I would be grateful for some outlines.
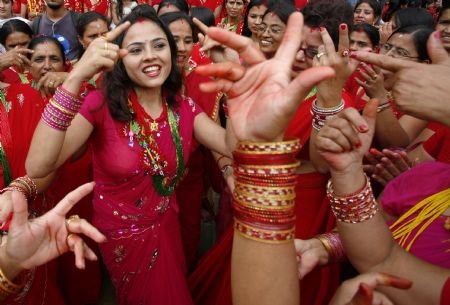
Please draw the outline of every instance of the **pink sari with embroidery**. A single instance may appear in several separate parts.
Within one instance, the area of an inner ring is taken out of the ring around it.
[[[152,176],[143,170],[140,163],[141,147],[135,142],[133,148],[129,144],[129,138],[124,135],[125,123],[114,120],[111,116],[106,103],[102,105],[103,97],[101,91],[94,91],[87,96],[80,113],[95,127],[91,137],[95,186],[93,224],[106,235],[108,241],[100,246],[103,258],[116,289],[118,304],[154,304],[177,305],[192,304],[185,277],[186,270],[180,236],[180,231],[175,193],[170,196],[162,196],[157,193],[152,182]],[[202,111],[192,100],[180,100],[178,107],[172,108],[177,118],[184,155],[184,163],[188,161],[193,131],[194,117]],[[176,152],[167,117],[167,111],[163,111],[162,115],[156,119],[159,125],[159,137],[155,137],[159,147],[169,162],[167,169],[172,177],[176,171]]]

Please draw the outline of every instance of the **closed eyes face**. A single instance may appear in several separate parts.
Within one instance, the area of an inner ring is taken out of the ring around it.
[[[135,86],[143,88],[160,88],[168,77],[172,69],[171,52],[170,46],[166,36],[162,29],[156,23],[149,21],[142,21],[134,24],[130,27],[125,35],[121,48],[128,50],[128,54],[122,59],[126,71],[129,77],[133,82]]]
[[[354,22],[357,23],[363,23],[374,24],[376,20],[375,21],[375,16],[374,11],[370,5],[366,3],[361,3],[354,11]]]

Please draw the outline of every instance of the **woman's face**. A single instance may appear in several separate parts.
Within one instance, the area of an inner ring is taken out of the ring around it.
[[[243,14],[244,5],[244,1],[242,0],[227,0],[226,3],[226,8],[227,16],[233,18],[241,18]]]
[[[350,35],[350,50],[353,51],[367,51],[372,52],[374,47],[366,32],[362,31],[352,31]]]
[[[450,9],[446,9],[438,21],[436,26],[436,30],[441,32],[441,40],[446,50],[450,53]]]
[[[180,12],[180,9],[174,5],[170,4],[167,5],[159,9],[158,16],[160,16],[167,13],[174,12]]]
[[[391,36],[387,42],[382,46],[381,45],[380,53],[396,58],[403,59],[401,60],[417,61],[419,56],[411,34],[406,34],[398,33]],[[384,76],[385,82],[385,87],[388,91],[392,88],[394,80],[393,74],[388,71],[383,69],[382,72]]]
[[[12,0],[0,0],[0,19],[7,19],[12,17]],[[17,1],[19,0],[15,0]]]
[[[354,9],[354,23],[356,24],[363,23],[367,23],[372,25],[376,22],[374,11],[372,7],[367,3],[362,3]]]
[[[192,30],[189,24],[184,20],[180,19],[170,23],[169,28],[172,34],[177,45],[177,63],[181,71],[185,67],[192,53],[193,47],[193,41]]]
[[[89,23],[85,28],[85,30],[82,37],[78,37],[79,41],[82,45],[85,50],[93,40],[97,38],[105,35],[108,31],[108,25],[102,20],[100,18]]]
[[[253,35],[257,36],[259,34],[260,26],[262,22],[262,18],[264,14],[267,9],[267,7],[263,5],[258,5],[260,6],[253,6],[249,11],[247,19],[248,28],[249,28]]]
[[[4,48],[8,51],[15,48],[15,47],[22,48],[27,48],[30,41],[31,41],[31,37],[27,34],[22,32],[14,32],[10,34],[9,34],[6,39]]]
[[[277,50],[282,40],[283,36],[285,32],[286,26],[277,15],[271,12],[271,13],[266,14],[261,24],[261,29],[259,39],[259,43],[261,51],[269,58],[273,56]]]
[[[30,59],[31,63],[30,72],[34,80],[37,81],[42,77],[49,72],[64,72],[64,65],[63,56],[59,47],[52,42],[47,41],[37,45],[34,47],[34,51]]]
[[[128,50],[128,54],[123,58],[123,64],[128,75],[135,85],[142,88],[152,88],[161,87],[171,72],[172,67],[170,46],[167,37],[161,28],[153,22],[147,21],[138,22],[132,25],[126,33],[121,47]]]
[[[303,31],[303,39],[300,50],[297,52],[293,66],[292,71],[293,69],[293,75],[295,76],[299,73],[313,66],[313,61],[314,57],[318,54],[318,48],[323,44],[321,36],[318,28],[311,28],[305,25]]]

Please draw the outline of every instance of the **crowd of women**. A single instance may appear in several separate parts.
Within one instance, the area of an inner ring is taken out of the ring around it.
[[[81,13],[75,26],[81,47],[79,59],[69,61],[57,36],[35,35],[27,22],[42,13],[47,1],[0,0],[0,42],[5,50],[0,56],[0,231],[0,303],[9,304],[98,304],[105,275],[112,280],[117,304],[285,304],[450,304],[450,86],[450,2],[444,1],[251,0],[65,1],[66,8]],[[199,255],[202,214],[205,207],[216,219],[217,242],[204,256]],[[218,194],[219,212],[210,207],[211,193]]]

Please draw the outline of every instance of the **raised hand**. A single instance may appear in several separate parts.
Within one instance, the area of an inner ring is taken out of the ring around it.
[[[349,108],[344,110],[334,118],[328,121],[321,129],[317,135],[315,143],[317,150],[328,164],[330,169],[338,172],[343,171],[352,166],[361,166],[364,155],[368,150],[371,144],[374,133],[377,112],[378,100],[371,100],[366,104],[362,117],[355,108]]]
[[[75,252],[76,267],[83,269],[85,265],[84,259],[96,260],[97,258],[93,251],[84,243],[79,234],[83,234],[98,242],[104,242],[106,239],[99,231],[84,219],[74,218],[68,221],[65,216],[75,204],[82,198],[93,190],[94,183],[89,183],[81,186],[69,194],[62,200],[51,210],[42,216],[28,221],[28,212],[26,200],[23,195],[17,192],[13,192],[12,197],[14,208],[14,215],[11,221],[8,237],[6,245],[0,248],[0,254],[2,258],[2,262],[10,268],[15,268],[18,272],[22,269],[29,269],[43,264],[68,251]]]
[[[41,91],[41,95],[44,97],[51,97],[54,93],[57,87],[61,85],[65,80],[67,77],[69,73],[67,72],[48,72],[42,77],[41,77],[37,84],[37,90]]]
[[[346,24],[340,24],[338,51],[336,51],[333,41],[326,29],[327,28],[320,28],[320,32],[324,46],[320,46],[318,50],[319,54],[314,57],[313,62],[313,66],[329,66],[333,68],[336,74],[335,77],[327,79],[319,84],[317,96],[320,103],[327,108],[331,108],[334,106],[339,104],[341,100],[341,92],[347,80],[357,67],[358,62],[350,59],[348,28]]]
[[[383,273],[371,272],[373,273],[365,273],[346,281],[339,287],[329,305],[370,305],[374,304],[385,305],[393,305],[393,302],[388,299],[385,295],[375,290],[377,287],[382,286],[392,287],[400,289],[409,289],[413,285],[411,281]]]
[[[438,121],[450,127],[450,101],[447,96],[450,96],[450,87],[448,84],[448,75],[450,75],[450,57],[444,48],[440,39],[440,33],[436,32],[429,37],[427,47],[433,64],[426,64],[403,60],[384,55],[360,51],[352,53],[352,57],[364,62],[372,64],[395,73],[392,91],[393,100],[399,110],[415,117],[427,120]]]
[[[27,56],[33,53],[33,50],[28,49],[24,48],[15,47],[15,48],[10,50],[4,54],[0,55],[0,70],[2,71],[8,68],[13,66],[17,68],[19,72],[23,72],[23,70],[31,65],[30,61]]]
[[[87,81],[99,72],[112,70],[118,59],[125,56],[127,54],[127,50],[122,49],[117,45],[112,42],[124,31],[130,26],[130,22],[125,22],[106,34],[105,36],[97,38],[91,42],[89,46],[84,53],[80,60],[79,60],[70,74],[71,76],[76,75],[79,80]]]
[[[375,66],[372,67],[363,62],[361,62],[358,72],[364,80],[364,82],[357,78],[354,79],[360,86],[364,88],[366,93],[369,98],[374,98],[378,99],[381,103],[385,103],[387,100],[387,91],[384,87],[384,77],[379,68]]]
[[[286,127],[297,108],[304,98],[317,83],[334,75],[333,69],[326,67],[313,68],[303,72],[294,79],[291,79],[291,69],[297,51],[300,47],[303,24],[303,18],[301,13],[295,13],[290,16],[282,42],[275,56],[271,60],[266,60],[263,54],[249,42],[249,39],[218,28],[210,28],[207,33],[213,39],[237,51],[248,66],[247,69],[235,63],[230,62],[198,67],[197,72],[205,76],[217,77],[216,81],[203,84],[199,87],[205,92],[222,91],[228,94],[228,101],[229,117],[235,134],[238,139],[257,141],[270,141],[281,140]]]

